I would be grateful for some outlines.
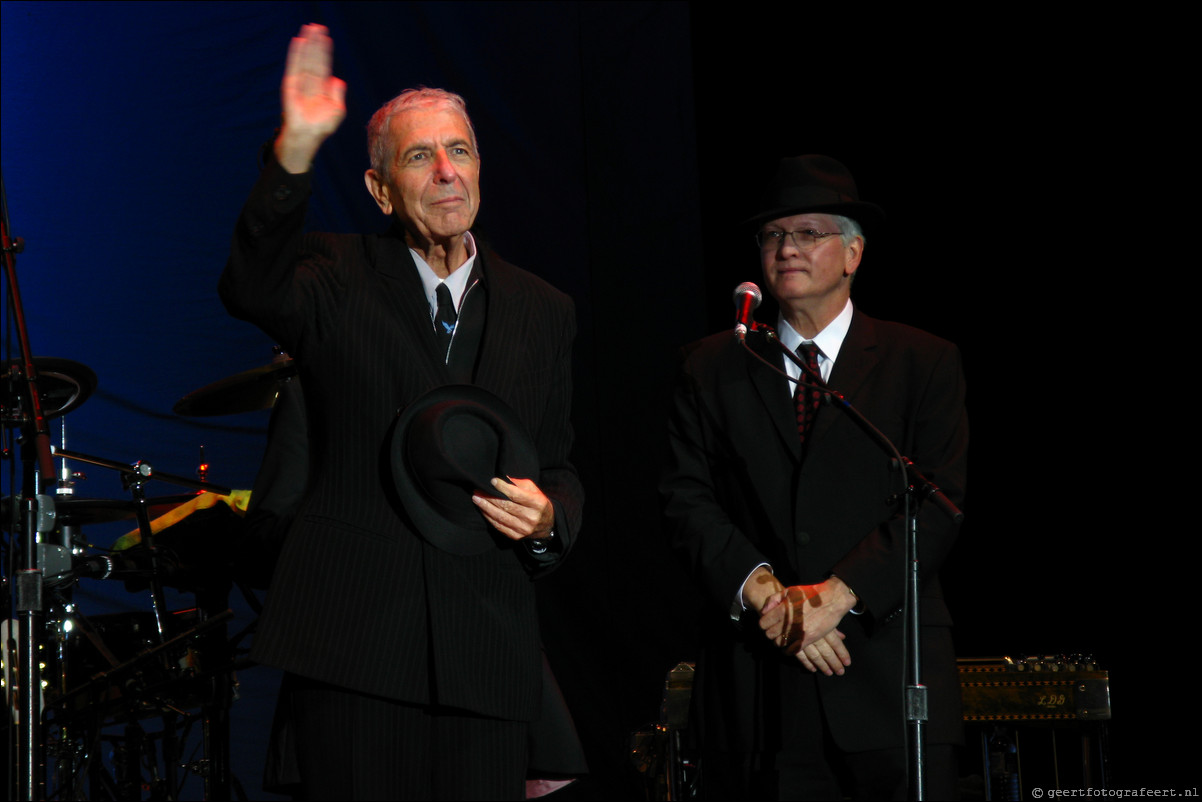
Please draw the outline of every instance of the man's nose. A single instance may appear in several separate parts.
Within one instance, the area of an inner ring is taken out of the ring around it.
[[[445,183],[453,182],[457,178],[450,159],[445,149],[439,149],[435,155],[435,172],[436,180]]]
[[[786,232],[778,246],[778,255],[788,258],[800,254],[801,250],[798,240],[800,234],[793,232]]]

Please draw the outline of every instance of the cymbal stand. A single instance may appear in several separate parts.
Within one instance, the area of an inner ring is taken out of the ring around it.
[[[145,484],[156,479],[196,490],[229,495],[232,489],[206,481],[157,471],[146,461],[124,464],[82,453],[52,448],[54,456],[99,466],[120,472],[122,485],[131,495],[143,545],[152,559],[149,583],[158,647],[165,648],[180,640],[181,636],[171,637],[164,594],[164,576],[162,555],[156,550]],[[230,780],[229,763],[229,704],[233,695],[232,678],[224,671],[217,671],[209,679],[211,686],[199,716],[203,731],[205,758],[201,771],[204,775],[206,799],[229,799]],[[177,785],[176,762],[180,739],[176,737],[178,713],[187,725],[193,720],[190,716],[167,706],[162,716],[163,730],[156,736],[148,736],[137,722],[128,723],[116,751],[131,762],[121,764],[116,786],[124,787],[138,771],[138,762],[145,753],[153,754],[155,740],[160,742],[164,760],[163,775],[150,778],[157,787],[173,790]],[[227,620],[228,612],[211,616],[198,599],[198,611],[208,619],[185,636],[189,638]],[[69,725],[69,716],[58,723]]]
[[[20,566],[14,573],[15,611],[18,618],[19,642],[18,690],[19,704],[17,795],[20,800],[38,800],[44,793],[43,762],[39,699],[41,683],[37,643],[44,617],[42,608],[43,576],[37,558],[37,534],[53,530],[53,497],[44,493],[55,482],[55,475],[50,454],[50,432],[41,404],[36,372],[17,279],[15,254],[23,250],[23,241],[11,239],[5,189],[0,172],[0,239],[9,300],[21,353],[28,414],[23,422],[22,471],[22,507],[24,522],[21,533]]]
[[[143,544],[151,556],[153,572],[150,583],[153,607],[160,644],[166,639],[165,604],[161,579],[145,491],[145,483],[155,478],[192,489],[227,495],[233,492],[230,488],[177,475],[157,471],[147,462],[139,461],[129,465],[85,454],[51,447],[51,451],[56,456],[92,464],[118,471],[123,485],[131,494],[135,503],[135,515],[138,522]]]
[[[122,472],[122,483],[126,490],[130,492],[135,504],[135,515],[141,533],[142,543],[150,557],[151,573],[149,582],[152,610],[154,614],[159,643],[163,643],[167,637],[167,629],[165,619],[166,607],[161,572],[161,565],[155,543],[146,501],[145,482],[150,473],[144,463],[138,461],[130,472]]]

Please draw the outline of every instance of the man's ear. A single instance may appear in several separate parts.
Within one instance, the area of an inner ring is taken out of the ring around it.
[[[845,247],[845,259],[844,276],[851,277],[856,272],[862,259],[863,253],[864,241],[862,237],[855,237],[851,243]]]
[[[367,189],[381,210],[386,215],[391,215],[393,210],[392,203],[389,196],[389,190],[388,186],[374,169],[368,169],[364,174],[364,178]]]

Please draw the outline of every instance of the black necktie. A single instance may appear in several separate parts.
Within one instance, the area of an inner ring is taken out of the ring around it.
[[[799,384],[795,396],[798,429],[803,458],[806,453],[815,418],[818,412],[822,391],[817,387],[809,387]],[[817,361],[818,347],[812,343],[803,343],[797,350],[797,354],[813,372],[812,376],[805,370],[800,375],[801,382],[811,385],[823,385]]]
[[[436,289],[437,309],[434,325],[440,352],[445,364],[449,357],[449,352],[457,320],[457,315],[450,292],[445,283],[440,283]]]

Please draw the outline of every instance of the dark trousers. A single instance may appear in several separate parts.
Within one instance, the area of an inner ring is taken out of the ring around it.
[[[772,751],[749,753],[702,751],[701,776],[703,798],[713,800],[906,800],[909,796],[909,754],[904,748],[844,753],[830,736],[813,677],[803,675],[800,682],[783,684]],[[925,800],[958,800],[958,746],[929,744],[924,752]]]
[[[910,798],[908,782],[908,753],[903,748],[856,753],[822,755],[819,760],[778,763],[777,757],[713,752],[705,753],[701,762],[702,796],[708,800],[903,800]],[[957,768],[957,747],[949,745],[928,746],[924,756],[924,798],[934,802],[959,799]]]
[[[310,800],[524,800],[528,749],[527,724],[484,717],[452,709],[410,705],[358,693],[287,674],[281,690],[275,737],[286,731],[295,755],[295,767],[300,786],[296,798]]]

